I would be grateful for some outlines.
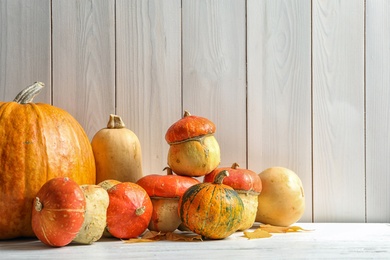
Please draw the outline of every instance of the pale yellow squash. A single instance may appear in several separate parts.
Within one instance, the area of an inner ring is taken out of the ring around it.
[[[143,176],[142,165],[142,155],[141,146],[138,138],[135,133],[125,127],[125,125],[119,115],[111,115],[107,127],[98,131],[94,136],[92,140],[92,147],[96,163],[96,182],[99,183],[109,179],[116,180],[122,182],[132,182],[134,183]]]
[[[277,226],[289,226],[299,220],[303,215],[305,208],[305,198],[302,183],[298,175],[291,170],[283,167],[271,167],[260,173],[259,176],[262,182],[262,190],[258,198],[258,206],[256,218],[256,221],[266,224]]]

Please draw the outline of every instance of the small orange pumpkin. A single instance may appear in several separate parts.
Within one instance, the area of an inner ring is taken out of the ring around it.
[[[194,185],[185,192],[179,201],[179,215],[184,225],[190,230],[207,238],[214,239],[222,239],[227,237],[238,230],[241,221],[244,208],[244,204],[236,191],[232,188],[222,183],[224,178],[229,175],[228,171],[224,170],[216,175],[213,183],[202,183]]]
[[[153,207],[151,200],[146,191],[140,185],[130,182],[121,182],[108,189],[109,201],[109,205],[107,209],[107,229],[110,234],[116,238],[125,239],[138,237],[140,235],[146,230],[151,219]]]
[[[220,162],[220,149],[217,141],[214,135],[216,128],[213,122],[212,122],[206,118],[191,115],[189,112],[185,111],[183,118],[174,123],[166,132],[165,138],[170,147],[168,153],[168,165],[176,174],[194,177],[204,176],[216,168]]]
[[[257,173],[248,169],[240,168],[237,163],[233,163],[231,167],[223,167],[215,169],[214,171],[204,177],[204,182],[212,182],[217,174],[222,171],[226,169],[229,173],[229,175],[223,179],[223,183],[231,187],[236,190],[244,204],[244,208],[243,217],[240,226],[238,230],[245,230],[253,226],[255,221],[257,212],[258,204],[258,197],[262,189],[262,183],[260,178]]]
[[[25,236],[29,237],[34,235],[31,225],[31,217],[33,201],[40,188],[49,180],[56,177],[69,177],[79,184],[95,184],[96,176],[94,157],[89,139],[80,124],[68,112],[48,104],[38,103],[33,103],[33,98],[44,87],[43,83],[37,82],[20,92],[13,102],[0,103],[0,217],[0,239],[7,239]]]
[[[83,191],[77,183],[67,177],[58,177],[50,180],[43,185],[37,194],[34,202],[34,206],[32,212],[32,227],[35,234],[44,244],[55,247],[59,247],[67,245],[76,237],[82,226],[85,217],[86,201]]]
[[[170,168],[165,168],[167,171],[167,175],[163,175],[153,174],[145,176],[138,180],[137,184],[144,188],[152,200],[153,206],[153,213],[148,228],[153,231],[172,232],[178,228],[181,223],[181,221],[178,215],[178,203],[180,198],[189,187],[199,183],[199,180],[186,176],[173,175]]]

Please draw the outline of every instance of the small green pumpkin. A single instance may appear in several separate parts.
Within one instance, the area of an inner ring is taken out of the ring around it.
[[[213,183],[203,183],[195,184],[187,190],[179,200],[179,215],[184,225],[190,230],[207,238],[214,239],[222,239],[228,237],[239,229],[240,224],[244,208],[244,204],[236,191],[232,188],[222,183],[223,179],[230,174],[225,170],[217,174]]]

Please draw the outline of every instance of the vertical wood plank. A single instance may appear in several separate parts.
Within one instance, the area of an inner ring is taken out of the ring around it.
[[[183,56],[183,109],[188,110],[192,114],[208,118],[216,124],[216,132],[215,136],[221,149],[221,166],[230,166],[236,161],[241,167],[246,168],[246,76],[245,43],[245,1],[230,0],[226,1],[199,1],[183,0],[183,44],[182,48]]]
[[[51,64],[50,45],[50,0],[33,0],[29,1],[17,0],[2,0],[0,3],[0,100],[5,101],[12,101],[21,90],[31,84],[37,81],[45,82],[45,87],[42,91],[34,100],[34,102],[40,102],[51,103],[50,94],[51,83],[50,68]]]
[[[167,155],[169,147],[165,140],[165,134],[170,125],[181,117],[181,21],[181,5],[180,0],[170,0],[166,1],[152,0],[145,1],[139,0],[118,0],[116,10],[117,38],[116,42],[117,54],[117,113],[121,114],[127,126],[139,137],[142,149],[144,174],[157,173],[165,174],[162,170],[167,164]]]
[[[365,222],[365,167],[364,144],[364,1],[347,0],[343,1],[324,1],[314,0],[313,5],[313,157],[314,221],[319,222]]]
[[[81,124],[90,138],[100,129],[106,127],[110,113],[115,113],[115,38],[114,15],[114,0],[69,0],[65,1],[53,0],[52,6],[53,12],[53,104],[66,110],[74,116]]]
[[[367,193],[367,222],[390,222],[390,177],[389,173],[390,165],[390,140],[389,136],[390,130],[390,76],[389,72],[390,64],[390,21],[389,17],[390,9],[390,2],[385,0],[368,0],[367,5],[366,47],[366,145],[367,163],[366,167]]]
[[[262,1],[250,0],[247,7],[248,13],[248,109],[248,155],[249,167],[259,172],[274,166],[283,166],[296,172],[301,179],[304,187],[306,200],[306,209],[301,221],[312,221],[312,207],[311,122],[311,45],[310,1],[273,1]]]

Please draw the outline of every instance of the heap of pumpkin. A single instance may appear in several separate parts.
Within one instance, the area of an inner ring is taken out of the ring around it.
[[[214,135],[216,127],[209,119],[191,115],[187,112],[167,130],[165,138],[169,145],[167,175],[153,174],[144,176],[142,170],[141,146],[136,135],[126,127],[119,116],[111,115],[107,127],[96,133],[91,144],[79,123],[66,111],[47,104],[33,104],[33,99],[43,87],[43,83],[37,82],[24,90],[11,102],[0,103],[0,219],[0,239],[36,236],[45,244],[53,246],[63,246],[72,242],[90,244],[98,240],[104,235],[123,239],[137,237],[147,229],[155,231],[172,232],[177,229],[188,230],[211,239],[224,239],[239,230],[245,230],[253,226],[255,221],[274,225],[287,226],[299,220],[304,210],[304,198],[302,184],[298,176],[286,168],[274,167],[257,174],[250,170],[241,168],[235,163],[230,167],[220,167],[220,148]],[[195,177],[204,177],[202,183]]]

